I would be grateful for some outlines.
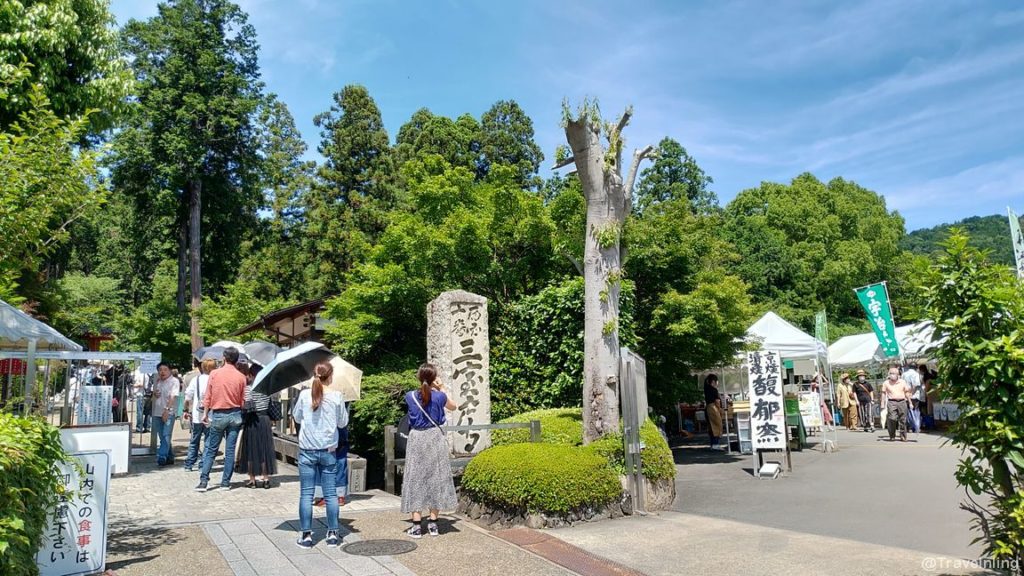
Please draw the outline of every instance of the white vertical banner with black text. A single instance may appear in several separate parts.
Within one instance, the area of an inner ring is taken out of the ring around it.
[[[59,465],[64,491],[59,497],[57,505],[48,512],[46,533],[36,560],[41,576],[83,576],[104,572],[107,536],[107,516],[108,490],[111,471],[110,454],[104,450],[70,454],[72,462],[64,462]]]
[[[759,450],[786,450],[786,429],[781,372],[781,355],[776,351],[748,352],[747,359],[748,364],[750,411],[752,445],[755,452]]]

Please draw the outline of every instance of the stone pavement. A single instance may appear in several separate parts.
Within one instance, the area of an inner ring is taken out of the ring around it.
[[[573,573],[454,516],[441,516],[439,538],[422,537],[413,551],[396,556],[356,556],[345,553],[343,548],[329,549],[321,542],[325,537],[324,508],[314,507],[315,545],[311,551],[296,547],[299,482],[296,467],[279,462],[272,489],[245,489],[246,475],[234,474],[230,490],[216,488],[204,493],[194,492],[199,472],[187,472],[179,466],[157,468],[151,456],[132,459],[129,474],[112,478],[110,491],[108,565],[117,576],[156,576],[185,573],[212,576],[269,575],[323,575],[518,576],[569,576]],[[400,512],[400,498],[377,490],[351,495],[341,512],[343,544],[378,539],[407,539],[408,517]],[[219,485],[221,468],[219,459],[210,478],[210,486]],[[176,455],[181,463],[181,446]]]
[[[340,548],[327,548],[323,543],[326,533],[326,525],[321,518],[317,520],[314,532],[315,547],[310,550],[301,549],[294,543],[299,527],[297,521],[286,518],[258,518],[234,520],[207,524],[202,527],[210,541],[214,543],[227,561],[235,576],[254,576],[264,574],[272,574],[276,576],[319,576],[325,574],[354,575],[380,575],[413,576],[412,572],[391,556],[368,557],[348,554]],[[359,536],[344,526],[339,532],[343,539],[343,545],[362,540]]]
[[[748,576],[788,574],[834,576],[875,576],[879,574],[920,575],[936,574],[951,575],[970,575],[993,574],[958,558],[843,539],[669,511],[656,516],[634,517],[545,531],[549,535],[587,551],[652,576],[744,574]],[[897,533],[892,539],[899,542]]]

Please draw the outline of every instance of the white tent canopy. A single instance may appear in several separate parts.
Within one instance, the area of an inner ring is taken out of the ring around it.
[[[29,316],[20,310],[0,299],[0,348],[24,350],[28,348],[31,341],[36,341],[36,350],[64,350],[81,351],[83,347],[69,339],[52,327]]]
[[[789,360],[801,360],[814,359],[825,356],[826,350],[825,344],[812,337],[773,312],[768,312],[750,327],[747,331],[747,340],[757,342],[763,350],[778,350],[782,357]]]
[[[893,360],[885,358],[874,332],[869,332],[840,338],[828,348],[833,369],[843,369],[867,367],[875,367]],[[898,327],[895,329],[901,352],[909,359],[926,359],[935,344],[932,340],[933,327],[930,322],[921,322]]]

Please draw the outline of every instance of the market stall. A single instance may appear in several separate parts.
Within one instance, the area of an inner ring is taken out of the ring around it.
[[[48,325],[32,317],[6,302],[0,300],[0,358],[15,358],[20,357],[24,359],[23,391],[19,395],[14,389],[14,370],[8,370],[0,394],[0,404],[6,405],[13,398],[21,398],[21,411],[26,414],[31,410],[35,393],[37,372],[36,363],[39,353],[46,351],[81,351],[82,347]],[[49,362],[45,374],[49,377]]]
[[[841,338],[828,348],[832,366],[836,370],[862,369],[876,371],[886,364],[894,362],[892,358],[886,358],[873,331]],[[896,327],[895,331],[900,350],[906,359],[926,363],[931,360],[930,355],[937,343],[933,341],[933,328],[930,322],[924,321],[913,324]]]
[[[803,376],[810,377],[819,372],[826,372],[819,366],[822,358],[827,357],[828,349],[826,345],[798,328],[773,312],[768,312],[748,328],[744,341],[750,346],[765,350],[778,351],[783,359],[784,377],[789,384],[785,388],[785,393],[795,399],[798,392],[797,378]],[[748,375],[745,353],[733,365],[700,371],[697,375],[697,384],[701,386],[706,375],[713,373],[718,375],[720,393],[730,402],[726,412],[726,439],[730,442],[738,442],[742,452],[751,440],[732,433],[749,434],[749,426],[740,425],[740,420],[749,415],[749,404],[735,404],[748,399]],[[703,419],[703,406],[682,404],[677,407],[680,429],[687,429],[686,416],[693,413],[694,423],[691,427],[700,428],[699,424]],[[794,437],[804,438],[804,428],[799,412],[790,415],[787,410],[787,423],[796,428]]]

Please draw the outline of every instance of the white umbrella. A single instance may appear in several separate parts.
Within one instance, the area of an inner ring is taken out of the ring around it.
[[[275,344],[268,342],[259,340],[255,340],[245,344],[244,351],[247,356],[254,362],[262,366],[266,366],[271,363],[278,353],[280,353],[283,349]]]
[[[253,390],[264,394],[271,395],[311,378],[316,364],[323,360],[329,360],[335,355],[322,344],[313,342],[307,342],[295,347],[278,353],[276,357],[257,374],[253,384]]]
[[[334,356],[330,361],[333,368],[332,382],[326,388],[330,390],[341,392],[344,401],[348,402],[359,400],[361,396],[361,383],[362,371],[344,360],[338,356]],[[299,387],[312,387],[313,377],[299,383]]]
[[[222,361],[224,351],[228,348],[234,348],[242,354],[245,354],[245,345],[235,342],[226,340],[222,340],[208,346],[197,349],[193,354],[195,358],[200,360],[209,359],[213,359],[218,361]]]

